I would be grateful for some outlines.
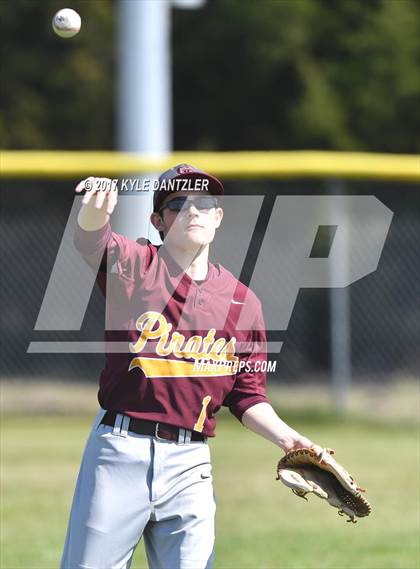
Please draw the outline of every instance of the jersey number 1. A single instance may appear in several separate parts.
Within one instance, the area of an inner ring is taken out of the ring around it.
[[[198,419],[193,428],[194,431],[202,432],[204,424],[206,417],[206,411],[207,407],[211,400],[211,396],[208,395],[203,398],[202,403],[202,408]]]

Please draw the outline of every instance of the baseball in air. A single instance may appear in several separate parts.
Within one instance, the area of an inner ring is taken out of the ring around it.
[[[70,8],[65,8],[58,11],[54,16],[52,20],[52,26],[55,33],[61,37],[65,38],[69,38],[75,36],[79,31],[81,27],[81,19],[79,14],[74,10]]]

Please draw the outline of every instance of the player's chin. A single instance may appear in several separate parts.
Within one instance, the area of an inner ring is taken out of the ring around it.
[[[188,242],[200,245],[209,243],[211,240],[209,235],[207,231],[200,228],[187,228],[184,232],[185,238]]]

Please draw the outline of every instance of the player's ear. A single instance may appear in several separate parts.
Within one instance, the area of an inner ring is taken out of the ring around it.
[[[223,210],[221,207],[217,207],[215,211],[216,216],[215,219],[215,225],[216,229],[220,227],[221,222],[223,218]]]
[[[163,221],[163,220],[160,214],[156,212],[153,212],[150,217],[150,220],[153,226],[159,231],[163,231],[165,228]]]

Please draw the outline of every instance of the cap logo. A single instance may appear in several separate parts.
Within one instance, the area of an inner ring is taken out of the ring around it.
[[[178,168],[178,173],[180,174],[184,174],[194,172],[193,168],[187,166],[183,166]]]

